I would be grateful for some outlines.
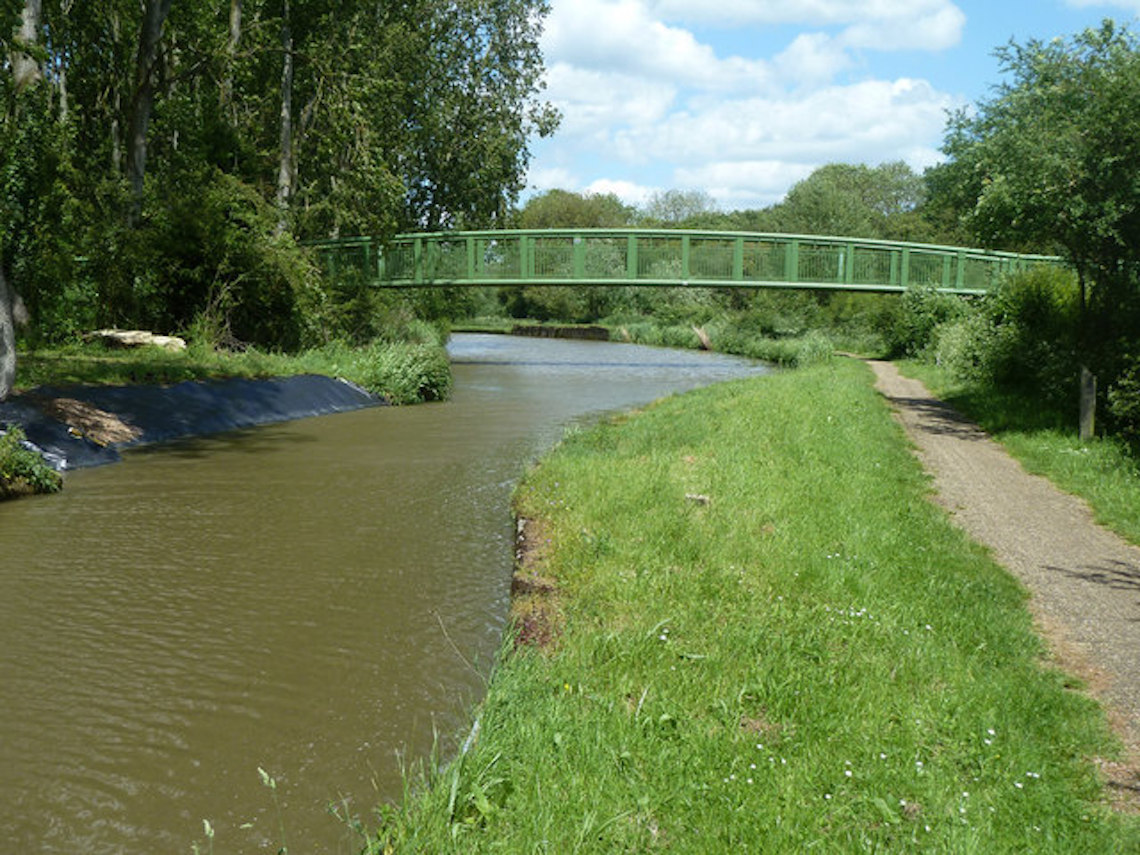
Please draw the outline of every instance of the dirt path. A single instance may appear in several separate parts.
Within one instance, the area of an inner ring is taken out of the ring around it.
[[[927,471],[933,476],[939,502],[947,508],[955,522],[979,542],[989,547],[998,561],[1022,580],[1031,594],[1031,608],[1061,667],[1086,679],[1093,693],[1107,705],[1110,717],[1134,760],[1140,756],[1140,550],[1095,523],[1084,501],[1062,492],[1045,479],[1028,473],[979,428],[930,395],[921,382],[904,378],[892,363],[870,361],[877,377],[876,388],[891,402]],[[1117,768],[1116,783],[1140,793],[1140,777]]]

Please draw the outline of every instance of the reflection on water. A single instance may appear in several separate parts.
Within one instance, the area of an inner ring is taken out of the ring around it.
[[[764,370],[753,364],[725,357],[600,343],[460,335],[451,344],[457,382],[453,401],[416,407],[370,409],[133,452],[115,466],[69,473],[64,494],[3,505],[0,515],[0,852],[185,853],[211,820],[217,852],[292,851],[357,852],[362,842],[329,815],[329,804],[366,815],[372,804],[401,796],[400,758],[425,757],[439,732],[445,752],[460,735],[501,639],[509,589],[512,529],[507,500],[517,475],[572,422],[702,384]],[[275,777],[276,791],[262,786],[258,767]]]

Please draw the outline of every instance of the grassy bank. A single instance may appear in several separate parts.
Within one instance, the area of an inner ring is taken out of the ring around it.
[[[430,774],[401,808],[385,808],[374,852],[795,852],[804,851],[979,852],[1120,852],[1140,847],[1140,829],[1104,806],[1093,758],[1114,751],[1101,711],[1045,663],[1018,585],[926,500],[928,484],[861,364],[837,360],[800,372],[717,386],[664,402],[632,418],[572,436],[519,486],[516,506],[532,523],[532,581],[521,586],[542,600],[561,632],[548,650],[525,647],[503,658],[479,714],[478,739],[462,758]]]
[[[272,353],[251,349],[237,353],[193,346],[182,352],[170,352],[154,347],[112,351],[100,345],[74,345],[56,349],[21,353],[18,365],[17,390],[40,386],[146,384],[170,384],[190,380],[208,380],[234,377],[253,378],[279,377],[310,373],[345,378],[397,404],[443,399],[449,394],[452,377],[442,338],[412,342],[377,342],[360,348],[336,343],[294,354]]]
[[[194,345],[182,352],[169,352],[156,347],[111,351],[100,345],[76,345],[58,349],[21,353],[18,360],[17,392],[43,386],[150,384],[166,385],[192,380],[281,377],[302,374],[319,374],[344,378],[397,405],[444,399],[451,389],[450,365],[441,336],[432,335],[416,342],[376,342],[363,348],[334,344],[292,355],[268,353],[251,349],[237,354]],[[0,500],[38,492],[53,492],[61,487],[59,479],[36,454],[19,447],[19,431],[0,436]]]
[[[1098,521],[1136,544],[1140,544],[1140,464],[1122,441],[1110,438],[1098,438],[1090,442],[1081,442],[1077,434],[1077,405],[1075,399],[1070,413],[1054,413],[1031,398],[955,382],[948,372],[927,362],[907,361],[900,366],[905,373],[922,380],[932,392],[981,425],[1032,473],[1042,475],[1064,490],[1084,498],[1090,505]]]

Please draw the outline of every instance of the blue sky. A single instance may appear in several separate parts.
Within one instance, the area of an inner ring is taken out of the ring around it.
[[[794,183],[829,161],[874,164],[902,159],[920,171],[938,160],[947,112],[983,100],[1001,79],[993,50],[1007,43],[1067,36],[1111,18],[1140,29],[1140,0],[553,0],[542,43],[547,67],[547,98],[564,113],[562,127],[552,139],[534,141],[528,193],[558,188],[583,192],[614,192],[629,203],[641,204],[655,192],[673,188],[705,190],[724,209],[762,207],[778,201]]]

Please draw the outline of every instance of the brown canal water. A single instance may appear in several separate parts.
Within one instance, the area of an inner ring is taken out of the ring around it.
[[[459,335],[451,343],[456,382],[453,400],[438,405],[364,410],[131,452],[121,464],[68,474],[64,494],[4,504],[0,515],[0,853],[188,854],[194,842],[216,853],[360,851],[362,839],[330,814],[330,804],[371,824],[372,807],[402,797],[401,762],[456,750],[503,638],[514,537],[508,499],[519,474],[573,423],[703,384],[765,371],[754,363],[722,356],[602,343]],[[213,850],[206,841],[203,819],[214,828]]]

